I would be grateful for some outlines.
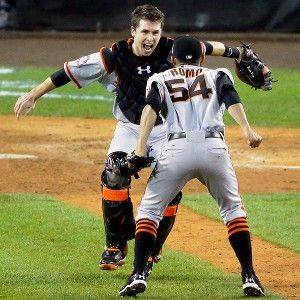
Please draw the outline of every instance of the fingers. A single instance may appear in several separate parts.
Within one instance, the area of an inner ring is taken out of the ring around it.
[[[15,114],[19,120],[20,108],[21,104],[21,100],[20,99],[22,98],[19,98],[16,103],[14,107],[14,110]]]
[[[262,71],[264,77],[265,76],[269,74],[270,72],[270,70],[265,64]]]
[[[34,109],[35,105],[34,99],[28,96],[28,94],[21,96],[17,101],[14,107],[14,111],[17,118],[19,119],[21,115],[23,110],[28,109],[25,113],[25,115],[27,115]]]
[[[260,146],[258,145],[260,145],[262,141],[262,137],[258,135],[257,135],[251,139],[250,138],[248,143],[251,148],[255,148]]]

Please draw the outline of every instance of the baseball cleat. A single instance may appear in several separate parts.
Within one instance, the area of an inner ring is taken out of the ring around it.
[[[264,296],[264,290],[257,276],[253,274],[242,274],[243,288],[243,289],[245,295],[255,297]]]
[[[124,286],[120,289],[119,294],[121,297],[130,296],[128,297],[133,297],[140,293],[143,293],[145,290],[147,286],[145,275],[144,273],[135,273],[131,275]]]
[[[144,270],[144,271],[146,279],[152,274],[152,271],[154,262],[157,263],[159,262],[161,258],[161,254],[157,254],[159,255],[149,256],[145,269]]]
[[[150,276],[152,272],[153,264],[154,261],[151,255],[148,259],[147,263],[144,269],[144,272],[146,279]]]
[[[121,265],[125,264],[126,260],[125,258],[126,254],[119,249],[117,248],[107,248],[102,254],[99,264],[100,269],[105,270],[116,270],[118,266],[123,266]]]

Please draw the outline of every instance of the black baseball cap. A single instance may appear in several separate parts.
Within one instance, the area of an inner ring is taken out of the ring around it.
[[[195,61],[199,60],[202,54],[202,50],[200,42],[198,39],[192,36],[180,36],[174,40],[173,49],[173,56],[183,62]]]

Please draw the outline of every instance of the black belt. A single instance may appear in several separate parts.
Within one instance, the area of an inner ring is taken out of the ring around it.
[[[208,131],[206,132],[205,133],[205,138],[218,138],[223,139],[224,137],[224,136],[223,132],[213,131],[212,132]],[[184,132],[180,132],[176,133],[170,133],[168,137],[169,142],[171,140],[177,139],[186,138],[186,133]]]

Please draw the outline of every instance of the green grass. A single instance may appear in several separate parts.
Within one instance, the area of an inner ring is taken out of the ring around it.
[[[264,92],[260,90],[255,90],[246,85],[236,78],[236,87],[244,104],[250,122],[256,126],[293,128],[300,127],[300,117],[299,95],[297,87],[300,80],[300,70],[296,69],[273,69],[273,77],[279,81],[273,84],[273,90],[269,92]],[[71,116],[82,117],[105,118],[112,118],[112,101],[104,101],[84,100],[80,101],[76,100],[42,99],[34,112],[34,115],[51,116]],[[17,68],[15,73],[11,74],[0,74],[0,88],[2,80],[25,80],[30,82],[38,83],[42,81],[57,69],[53,68],[40,68],[27,67],[25,68]],[[63,94],[86,95],[94,96],[101,95],[113,98],[113,95],[96,82],[87,87],[78,90],[72,82],[52,92]],[[17,97],[0,97],[0,115],[7,115],[13,113],[13,107]],[[226,124],[234,124],[234,122],[226,112],[225,118]],[[5,90],[24,92],[28,89],[5,88]]]
[[[278,80],[278,83],[273,83],[273,87],[272,91],[265,92],[261,90],[257,90],[251,89],[251,87],[243,83],[235,77],[236,88],[244,105],[250,123],[256,126],[271,127],[286,127],[284,128],[295,127],[300,128],[300,100],[299,91],[300,69],[274,69],[272,72],[274,80]],[[234,122],[227,113],[225,119],[227,124],[234,124]]]
[[[1,240],[0,247],[0,298],[8,299],[119,299],[117,292],[124,283],[132,267],[132,242],[130,246],[129,262],[115,272],[108,272],[100,271],[97,266],[98,257],[104,242],[103,225],[99,219],[85,210],[73,207],[56,200],[48,196],[24,195],[2,195],[0,197]],[[229,274],[221,272],[210,264],[197,258],[175,251],[165,250],[163,262],[156,265],[154,271],[149,280],[149,289],[138,298],[154,299],[244,299],[241,289],[241,283],[240,276],[236,274]],[[268,299],[284,299],[268,291]]]
[[[257,194],[247,194],[243,195],[243,199],[248,215],[248,220],[250,227],[252,233],[274,243],[290,249],[294,251],[300,252],[300,221],[299,217],[300,207],[300,195],[299,191],[294,193],[279,193]],[[200,194],[196,195],[186,195],[182,201],[182,204],[191,208],[199,213],[221,222],[217,205],[212,197],[208,194]]]

